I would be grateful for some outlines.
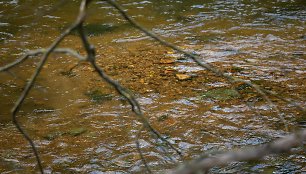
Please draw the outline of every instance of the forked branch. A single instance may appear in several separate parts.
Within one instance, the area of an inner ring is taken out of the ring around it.
[[[32,56],[38,56],[44,54],[49,50],[45,49],[37,49],[35,50],[31,50],[27,52],[20,58],[11,63],[8,64],[2,67],[0,67],[0,72],[2,71],[6,71],[22,63]],[[55,53],[60,53],[69,55],[76,58],[81,61],[87,60],[86,59],[86,58],[79,54],[74,50],[67,48],[57,48],[52,51]]]
[[[75,23],[63,32],[43,53],[42,58],[37,67],[35,71],[32,75],[14,106],[11,112],[12,114],[12,120],[16,127],[29,143],[30,144],[36,158],[38,166],[39,169],[42,174],[44,173],[42,165],[40,158],[38,154],[38,151],[34,143],[27,133],[24,131],[17,119],[17,115],[24,101],[36,80],[49,56],[56,48],[66,36],[70,34],[74,29],[76,29],[85,18],[85,16],[84,11],[83,13],[81,8],[80,12],[78,17]],[[16,62],[16,65],[24,61],[28,56],[24,56],[20,60]],[[83,0],[81,4],[87,4],[87,0]],[[14,64],[10,64],[12,65],[5,68],[5,69],[9,68],[13,65],[14,67]]]

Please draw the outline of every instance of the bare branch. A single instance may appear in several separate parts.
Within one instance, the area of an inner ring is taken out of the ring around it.
[[[81,55],[76,51],[72,49],[66,48],[57,48],[52,52],[66,54],[76,58],[80,61],[85,61],[86,59],[87,58]]]
[[[33,55],[32,52],[28,52],[28,53],[15,61],[6,65],[2,67],[0,67],[0,72],[9,70],[11,68],[25,61],[29,56],[33,56],[39,54],[41,54],[41,52],[33,52]]]
[[[38,165],[39,169],[42,174],[44,173],[40,158],[38,154],[37,148],[36,148],[34,143],[29,136],[23,129],[19,123],[16,116],[20,109],[26,97],[34,84],[37,77],[41,71],[50,54],[51,54],[64,38],[68,35],[77,27],[83,22],[84,18],[84,13],[80,10],[79,16],[78,17],[75,23],[63,32],[51,45],[43,54],[42,58],[37,67],[34,73],[31,77],[29,81],[26,85],[25,88],[15,104],[11,112],[12,112],[12,120],[16,127],[29,143],[34,152]],[[87,3],[87,0],[83,0],[81,4]]]
[[[117,92],[127,99],[129,103],[132,107],[132,111],[136,114],[145,127],[149,129],[152,132],[160,139],[165,142],[172,149],[179,155],[182,157],[182,155],[180,151],[176,148],[168,141],[156,130],[152,127],[148,121],[144,116],[142,112],[141,108],[139,104],[131,92],[130,92],[122,86],[117,82],[109,77],[103,70],[103,69],[99,67],[96,63],[95,56],[95,51],[94,46],[90,44],[84,32],[83,25],[81,24],[78,28],[79,33],[88,56],[87,59],[91,64],[95,70],[99,75],[102,78],[116,89]]]
[[[301,131],[276,140],[268,144],[263,145],[252,149],[248,149],[242,150],[235,152],[229,152],[221,154],[211,157],[201,159],[201,158],[190,162],[190,163],[183,166],[177,169],[172,171],[172,174],[194,174],[202,171],[207,171],[213,167],[219,166],[223,166],[231,162],[240,161],[248,161],[260,159],[267,155],[274,154],[278,154],[288,152],[295,147],[302,146],[304,141],[306,141],[306,130],[301,130]]]
[[[44,54],[48,51],[45,49],[38,49],[34,50],[31,50],[26,53],[20,58],[13,62],[6,65],[2,67],[0,67],[0,72],[9,70],[10,69],[17,65],[22,63],[26,60],[31,56],[37,56],[43,54]],[[58,48],[53,50],[54,53],[61,53],[70,55],[77,58],[81,61],[86,60],[86,58],[79,54],[74,50],[67,48]]]

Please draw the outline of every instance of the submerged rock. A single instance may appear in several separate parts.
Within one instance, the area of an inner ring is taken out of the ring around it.
[[[169,119],[169,115],[165,114],[160,116],[157,118],[157,121],[162,122],[168,119]]]
[[[175,59],[169,58],[164,58],[166,59],[161,59],[160,62],[160,64],[171,64],[175,63]]]
[[[43,136],[44,139],[45,137],[45,139],[50,141],[55,139],[61,136],[67,135],[74,136],[78,136],[88,131],[87,130],[86,128],[79,127],[81,128],[74,128],[68,131],[59,131],[51,132]]]
[[[65,132],[55,131],[57,132],[52,132],[47,134],[42,137],[45,138],[45,139],[50,141],[55,139],[56,138],[65,134]]]
[[[84,94],[89,97],[93,102],[100,103],[104,101],[110,100],[114,97],[113,96],[112,94],[105,93],[101,91],[96,89],[88,92]]]
[[[237,91],[233,89],[223,88],[216,88],[218,89],[213,89],[202,94],[202,98],[212,98],[218,100],[224,100],[235,99],[240,97],[240,95]]]
[[[80,127],[82,128],[77,128],[71,129],[68,133],[69,135],[76,136],[80,135],[86,132],[88,130],[85,128]]]
[[[192,78],[192,76],[185,74],[176,74],[176,76],[178,80],[183,80],[181,81],[185,80],[188,80]]]

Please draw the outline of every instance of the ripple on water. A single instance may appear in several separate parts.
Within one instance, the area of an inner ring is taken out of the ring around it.
[[[195,72],[199,71],[204,70],[204,68],[197,66],[179,65],[177,66],[176,66],[173,68],[179,72]]]
[[[179,149],[180,149],[186,152],[186,151],[195,146],[196,145],[185,142],[179,142],[178,145]]]
[[[142,98],[137,98],[137,101],[142,105],[149,105],[154,103],[154,102],[153,98],[149,97],[140,97]]]
[[[179,99],[181,100],[177,100],[172,103],[175,104],[182,104],[188,106],[197,107],[196,103],[195,105],[194,102],[190,101],[192,100],[186,99]]]
[[[67,156],[59,156],[55,157],[52,161],[52,163],[57,164],[71,163],[75,161],[76,159],[77,161],[77,157]]]

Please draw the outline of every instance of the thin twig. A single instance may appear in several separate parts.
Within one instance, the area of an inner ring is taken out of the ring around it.
[[[223,166],[231,162],[240,161],[248,161],[260,159],[268,155],[273,154],[277,154],[289,152],[293,147],[303,146],[303,141],[306,141],[306,130],[302,130],[296,133],[286,136],[283,138],[278,139],[268,144],[263,145],[255,148],[242,150],[235,152],[229,152],[206,158],[202,158],[192,161],[188,164],[186,164],[171,172],[173,174],[194,174],[200,171],[207,171],[213,167],[219,166]]]
[[[2,71],[6,71],[22,63],[26,60],[31,56],[37,56],[45,53],[49,50],[45,49],[38,49],[34,50],[31,50],[26,53],[20,58],[11,63],[8,64],[2,67],[0,67],[0,72]],[[56,53],[61,53],[70,55],[77,58],[82,61],[85,60],[85,57],[84,57],[76,52],[77,51],[67,48],[57,48],[52,51]]]

